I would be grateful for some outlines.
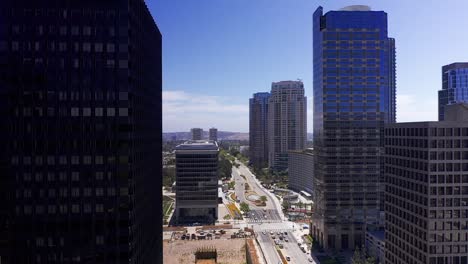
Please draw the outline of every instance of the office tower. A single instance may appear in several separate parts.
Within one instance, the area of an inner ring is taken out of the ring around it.
[[[468,104],[455,104],[446,106],[444,116],[446,121],[401,123],[388,125],[385,130],[385,176],[386,180],[385,201],[386,235],[385,234],[386,263],[443,264],[457,264],[468,263],[468,119]]]
[[[468,63],[453,63],[442,67],[442,90],[438,90],[439,112],[439,121],[444,121],[444,110],[445,106],[450,104],[468,102]]]
[[[313,185],[314,163],[314,158],[313,149],[309,148],[301,151],[289,151],[288,162],[288,177],[289,179],[288,188],[301,193],[303,195],[311,198],[313,191]]]
[[[218,140],[217,133],[218,135],[218,131],[217,128],[210,128],[209,131],[209,140],[216,141]]]
[[[276,170],[283,170],[287,169],[288,163],[288,151],[293,150],[300,150],[304,149],[307,135],[306,98],[304,95],[304,87],[302,81],[281,81],[281,82],[272,82],[271,95],[268,102],[268,150],[269,166]]]
[[[192,128],[191,130],[192,140],[202,140],[203,136],[203,129],[201,128]]]
[[[268,127],[267,123],[268,117],[268,102],[270,95],[268,92],[253,93],[253,97],[249,99],[249,153],[250,151],[249,161],[251,165],[257,168],[261,168],[268,167]]]
[[[196,141],[187,141],[186,143],[179,145],[175,148],[176,166],[176,191],[175,224],[191,224],[198,223],[213,224],[217,220],[218,194],[218,157],[219,149],[216,141],[207,141],[200,140]]]
[[[395,123],[395,41],[387,36],[387,14],[382,11],[372,11],[367,6],[352,6],[341,10],[324,13],[320,6],[313,15],[314,112],[314,146],[315,154],[314,193],[315,210],[313,217],[312,233],[322,246],[328,249],[352,249],[364,245],[365,225],[383,225],[383,192],[383,158],[382,160],[384,123]]]
[[[7,101],[7,114],[1,118],[8,128],[0,132],[9,142],[2,147],[1,176],[9,185],[0,187],[9,191],[8,213],[10,217],[8,235],[10,247],[8,258],[11,263],[161,263],[162,238],[161,177],[162,105],[161,34],[144,2],[140,0],[90,1],[92,0],[66,1],[5,0],[0,2],[0,88],[1,100]]]

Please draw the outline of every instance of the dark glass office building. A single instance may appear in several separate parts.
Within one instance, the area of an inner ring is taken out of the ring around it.
[[[268,102],[270,97],[270,93],[266,92],[261,92],[253,94],[253,98],[249,98],[249,152],[250,158],[249,160],[250,164],[257,168],[261,168],[268,167]]]
[[[387,37],[387,14],[382,11],[371,11],[367,6],[350,6],[337,11],[330,11],[323,15],[323,7],[318,7],[313,16],[313,42],[314,108],[314,148],[315,152],[314,183],[314,201],[316,206],[313,217],[311,231],[320,244],[329,249],[352,249],[363,245],[365,226],[383,226],[383,161],[382,157],[384,123],[395,123],[395,48],[394,39]]]
[[[8,201],[1,200],[0,214],[8,223],[0,238],[8,248],[0,251],[4,263],[162,263],[161,226],[161,162],[162,112],[161,99],[162,77],[161,35],[143,0],[121,0],[107,1],[82,0],[62,1],[5,0],[0,2],[0,108],[2,122],[1,139],[8,139],[0,155],[1,193],[6,192]]]
[[[444,113],[445,106],[451,104],[468,102],[468,63],[453,63],[442,67],[442,90],[438,90],[439,110],[439,122],[444,120]]]

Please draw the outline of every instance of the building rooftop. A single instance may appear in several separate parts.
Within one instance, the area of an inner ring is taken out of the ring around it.
[[[382,240],[382,242],[385,238],[385,231],[383,230],[377,230],[373,231],[367,231],[367,233],[368,233],[379,240]]]
[[[340,9],[338,10],[340,11],[371,11],[371,8],[369,6],[365,5],[351,5],[349,6],[344,7]]]
[[[176,146],[175,150],[218,150],[218,145],[216,141],[208,140],[191,140],[184,142],[184,143],[177,146]]]

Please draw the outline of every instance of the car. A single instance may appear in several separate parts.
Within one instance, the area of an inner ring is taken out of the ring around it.
[[[312,263],[313,261],[313,259],[312,258],[308,258],[308,261]]]
[[[261,232],[263,233],[261,234],[266,235],[266,232],[264,231]]]
[[[285,237],[285,242],[289,242],[290,241],[286,238]]]
[[[255,217],[254,220],[257,220],[257,217]]]
[[[270,235],[273,235],[274,234],[273,231],[270,231]]]
[[[289,261],[290,261],[290,257],[288,256],[286,256],[286,260]]]
[[[277,246],[281,249],[283,249],[283,245],[281,244],[280,244]]]
[[[287,235],[287,231],[286,232],[285,230],[284,235]]]

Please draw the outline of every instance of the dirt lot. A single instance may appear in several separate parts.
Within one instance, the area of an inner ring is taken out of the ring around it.
[[[245,239],[214,239],[212,240],[196,240],[192,241],[182,240],[175,240],[169,243],[168,241],[164,241],[163,246],[163,260],[164,264],[186,264],[195,263],[195,258],[194,253],[198,248],[209,247],[216,247],[218,254],[218,264],[236,264],[245,263],[246,259],[245,248]]]

